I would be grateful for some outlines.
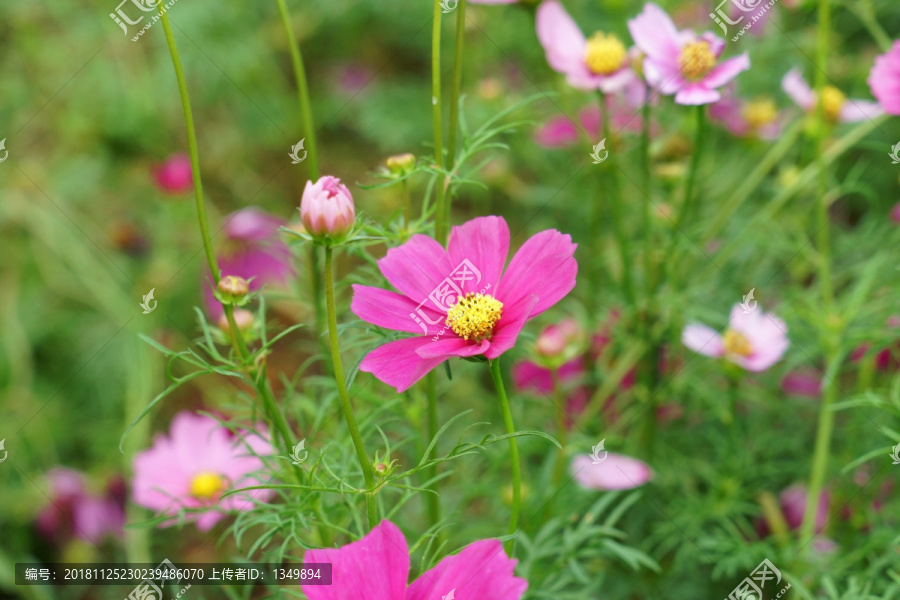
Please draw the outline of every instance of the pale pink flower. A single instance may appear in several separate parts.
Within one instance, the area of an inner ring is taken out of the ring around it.
[[[573,460],[570,466],[570,470],[579,485],[584,488],[594,490],[619,490],[632,489],[644,485],[653,478],[653,472],[647,464],[637,459],[618,454],[608,453],[604,459],[603,454],[597,457],[601,459],[599,463],[588,455],[577,455]]]
[[[133,499],[135,503],[173,518],[160,526],[174,525],[181,509],[190,509],[184,516],[186,521],[195,521],[199,530],[208,531],[229,512],[251,510],[256,502],[263,502],[272,496],[272,490],[257,490],[230,495],[220,500],[221,495],[232,489],[265,484],[256,473],[265,467],[261,456],[274,454],[265,431],[241,431],[236,435],[211,417],[185,411],[176,415],[171,424],[169,435],[157,434],[152,447],[140,453],[134,458]]]
[[[179,153],[171,156],[161,165],[153,170],[153,177],[158,186],[165,192],[172,194],[178,194],[188,192],[193,188],[192,171],[191,162],[188,155]]]
[[[303,193],[300,207],[301,219],[306,232],[315,237],[328,237],[334,239],[344,237],[352,228],[355,221],[355,211],[352,197],[347,187],[340,183],[340,179],[330,176],[323,176],[317,182],[308,181]]]
[[[690,324],[684,328],[681,342],[690,349],[704,355],[728,360],[750,371],[764,371],[777,362],[788,348],[787,327],[782,320],[771,314],[765,314],[761,309],[753,310],[747,314],[739,303],[732,309],[729,321],[729,328],[721,335],[713,329],[701,324]]]
[[[545,230],[529,238],[515,254],[504,271],[509,245],[509,229],[503,217],[488,216],[474,219],[452,229],[447,249],[433,239],[423,235],[415,235],[401,246],[390,249],[378,263],[381,273],[400,293],[363,285],[353,285],[354,294],[351,309],[361,320],[386,328],[419,335],[387,343],[369,353],[358,367],[403,392],[431,370],[449,358],[479,356],[494,359],[513,347],[525,323],[554,305],[574,288],[577,268],[571,237],[554,230]]]
[[[90,493],[86,488],[84,475],[80,472],[65,468],[56,468],[48,473],[50,504],[42,509],[38,515],[35,524],[38,531],[45,537],[58,543],[62,543],[69,538],[74,537],[97,544],[107,536],[122,537],[125,522],[124,505],[124,497],[116,492],[117,485],[113,481],[105,494]]]
[[[896,40],[890,50],[876,58],[868,79],[868,83],[873,95],[878,101],[885,112],[892,115],[900,115],[900,40]]]
[[[454,590],[456,599],[520,600],[529,583],[513,574],[517,561],[509,558],[498,540],[481,540],[467,546],[457,554],[445,557],[434,567],[426,571],[412,583],[408,583],[410,560],[408,545],[401,530],[390,521],[384,520],[361,539],[337,549],[307,550],[303,558],[304,563],[330,563],[332,567],[332,585],[301,585],[302,591],[309,600],[437,600]]]
[[[600,90],[604,93],[616,93],[624,88],[637,77],[630,67],[627,47],[614,35],[597,32],[588,40],[571,17],[557,0],[545,0],[538,8],[536,18],[537,36],[545,51],[549,66],[566,77],[567,82],[575,88],[586,90]]]
[[[743,99],[736,96],[733,89],[729,88],[722,92],[722,99],[709,107],[709,117],[713,121],[722,123],[734,135],[740,137],[756,137],[766,140],[776,139],[780,135],[782,128],[782,121],[777,107],[772,100],[765,98],[750,100]]]
[[[722,97],[716,89],[731,81],[740,73],[750,68],[750,60],[746,53],[718,63],[726,42],[708,31],[699,36],[690,30],[677,30],[670,17],[656,4],[646,3],[642,13],[627,23],[635,43],[645,56],[642,68],[646,79],[651,86],[667,95],[675,94],[675,102],[686,105],[701,105],[718,101]]]
[[[848,99],[843,92],[833,85],[826,85],[823,90],[823,108],[826,119],[831,123],[860,121],[877,117],[883,112],[878,103],[859,99]],[[805,82],[799,69],[791,69],[782,80],[782,87],[785,92],[801,109],[810,114],[815,114],[817,110],[817,99],[816,92]]]
[[[784,391],[789,394],[813,398],[817,398],[821,396],[822,382],[821,384],[822,375],[819,371],[806,369],[802,370],[796,370],[785,375],[781,382],[781,386]]]

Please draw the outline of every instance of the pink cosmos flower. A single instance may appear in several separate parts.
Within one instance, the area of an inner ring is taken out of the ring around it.
[[[536,16],[537,36],[545,51],[548,62],[553,69],[566,76],[567,82],[575,88],[586,90],[598,89],[605,93],[616,93],[637,77],[629,65],[629,57],[625,46],[615,35],[597,32],[587,40],[577,25],[557,0],[545,0],[538,8]]]
[[[176,415],[171,424],[169,435],[157,434],[152,447],[138,454],[134,459],[133,499],[135,503],[173,518],[160,526],[167,526],[177,523],[176,515],[183,509],[194,509],[184,515],[186,520],[195,522],[199,531],[208,531],[230,511],[244,511],[253,509],[254,502],[265,501],[272,495],[271,490],[256,490],[246,493],[234,494],[220,500],[222,494],[231,489],[264,484],[263,480],[253,474],[265,466],[260,456],[272,455],[273,451],[265,431],[249,431],[237,436],[211,417],[185,411]]]
[[[777,106],[772,100],[765,98],[754,100],[739,99],[734,93],[733,89],[729,88],[722,93],[722,99],[709,107],[709,115],[711,120],[722,123],[734,135],[740,137],[756,137],[766,140],[776,139],[781,133],[782,125]]]
[[[804,517],[808,495],[807,488],[801,484],[795,484],[783,490],[779,497],[779,504],[786,523],[790,530],[798,530],[802,525]],[[827,491],[821,491],[815,519],[815,534],[821,534],[827,522],[830,503],[830,497]],[[761,518],[756,523],[755,527],[757,534],[761,537],[767,537],[771,532],[768,522]]]
[[[598,455],[599,462],[588,455],[577,455],[573,460],[570,466],[570,470],[579,485],[585,489],[609,491],[631,489],[644,485],[653,478],[653,472],[647,464],[637,459],[622,455],[609,453],[604,458],[602,454]]]
[[[841,90],[831,85],[826,85],[823,90],[825,118],[831,123],[860,121],[877,117],[883,112],[878,103],[859,99],[848,99]],[[786,94],[804,111],[811,114],[815,114],[817,107],[817,101],[816,92],[806,83],[798,69],[791,69],[782,80],[782,87]]]
[[[647,3],[642,13],[627,23],[637,47],[644,53],[643,71],[649,84],[667,95],[675,94],[675,102],[685,105],[700,105],[719,101],[721,96],[717,89],[732,80],[740,73],[750,67],[749,57],[746,53],[718,63],[726,43],[709,31],[698,36],[691,30],[678,31],[669,16],[657,4]]]
[[[474,219],[453,228],[446,251],[436,240],[423,235],[415,235],[401,246],[389,250],[377,265],[384,276],[400,293],[363,285],[355,285],[351,309],[360,319],[382,327],[420,335],[387,343],[368,354],[359,366],[361,371],[368,372],[402,393],[432,369],[451,357],[470,357],[480,355],[492,360],[512,348],[524,324],[558,302],[574,288],[578,265],[573,256],[576,246],[569,235],[546,229],[527,240],[504,269],[509,248],[509,229],[503,217],[489,216]]]
[[[193,187],[192,170],[190,159],[186,154],[179,153],[171,156],[161,165],[153,170],[153,178],[157,185],[165,192],[172,194],[178,194],[190,191]]]
[[[564,114],[549,120],[535,132],[535,141],[540,145],[547,148],[555,148],[573,145],[578,142],[580,130],[578,126]],[[642,127],[642,119],[636,115],[636,108],[627,98],[625,94],[618,94],[613,96],[607,96],[605,100],[609,109],[612,132],[617,133],[624,132],[639,133]],[[599,140],[602,132],[601,112],[599,106],[592,104],[582,109],[578,115],[581,127],[589,140]]]
[[[278,232],[279,228],[285,225],[285,221],[256,208],[247,208],[227,216],[224,231],[226,240],[218,256],[219,266],[222,276],[237,276],[249,281],[251,291],[257,291],[267,284],[271,285],[284,286],[295,273],[292,263],[290,249],[281,239]],[[214,298],[212,284],[207,280],[204,298],[208,314],[215,320],[224,314],[220,303]]]
[[[805,370],[796,370],[785,375],[781,382],[781,386],[784,391],[789,394],[814,398],[820,397],[822,384],[821,386],[822,373],[815,370],[803,369]]]
[[[885,112],[892,115],[900,115],[900,40],[896,40],[890,50],[876,58],[868,79],[868,83],[873,95],[878,101]]]
[[[124,505],[124,497],[117,493],[118,482],[112,481],[105,494],[94,494],[86,490],[84,475],[80,472],[64,468],[56,468],[48,473],[50,488],[50,504],[41,510],[36,519],[36,528],[46,539],[61,543],[70,538],[75,537],[95,544],[99,543],[107,536],[122,537],[125,522]]]
[[[703,355],[726,359],[747,370],[757,372],[766,370],[778,361],[789,346],[786,324],[780,319],[771,314],[766,314],[760,309],[746,313],[740,304],[733,306],[729,320],[729,328],[721,335],[713,329],[701,324],[690,324],[684,328],[681,342],[690,349]]]
[[[308,550],[304,556],[304,563],[332,563],[333,580],[330,586],[309,585],[301,584],[302,591],[309,600],[436,600],[454,591],[458,599],[519,600],[527,588],[527,580],[513,576],[517,560],[509,559],[498,540],[481,540],[466,547],[458,554],[446,557],[409,585],[410,554],[404,535],[392,522],[385,520],[360,540],[336,549]]]
[[[355,210],[353,200],[349,190],[338,178],[326,175],[315,182],[308,181],[303,193],[300,207],[301,219],[306,232],[313,236],[320,237],[341,238],[351,230],[355,221]]]

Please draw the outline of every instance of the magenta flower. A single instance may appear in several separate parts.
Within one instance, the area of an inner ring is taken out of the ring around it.
[[[721,335],[713,329],[701,324],[690,324],[684,328],[681,342],[690,349],[701,354],[712,357],[723,358],[750,371],[764,371],[777,362],[788,348],[787,327],[783,321],[773,315],[763,313],[761,309],[746,312],[739,303],[732,309],[729,321],[729,328]]]
[[[577,455],[573,460],[570,466],[570,470],[579,485],[585,489],[606,491],[632,489],[644,485],[653,478],[653,472],[647,464],[637,459],[622,455],[611,453],[605,454],[605,451],[598,451],[595,458],[588,455]]]
[[[360,369],[403,392],[432,369],[451,357],[470,357],[480,355],[492,360],[512,348],[524,324],[558,302],[574,288],[578,264],[573,256],[576,246],[569,236],[554,230],[544,230],[527,240],[504,269],[509,247],[509,229],[503,217],[489,216],[474,219],[453,228],[446,251],[436,240],[417,234],[401,246],[392,249],[377,263],[383,275],[401,293],[355,284],[351,310],[362,320],[382,327],[421,335],[390,342],[369,353],[360,364]]]
[[[86,490],[84,475],[80,472],[65,468],[55,468],[47,474],[50,485],[50,504],[41,510],[35,521],[36,528],[45,538],[60,543],[72,537],[98,544],[107,536],[122,537],[125,522],[124,505],[124,497],[116,492],[114,482],[104,494],[94,494]]]
[[[557,0],[546,0],[539,6],[536,16],[537,36],[545,51],[548,62],[553,69],[566,76],[567,82],[574,87],[583,90],[600,90],[604,93],[614,93],[624,89],[627,84],[637,78],[629,65],[628,51],[625,46],[615,35],[597,32],[587,40],[577,25]]]
[[[669,16],[657,4],[647,3],[642,13],[627,23],[637,47],[644,53],[643,70],[646,79],[650,85],[666,95],[675,94],[675,102],[685,105],[700,105],[719,101],[721,96],[717,89],[734,79],[737,75],[750,67],[749,57],[746,53],[718,63],[726,43],[709,31],[698,36],[691,30],[678,31]]]
[[[877,117],[883,112],[878,103],[859,99],[848,99],[841,90],[831,85],[826,85],[823,90],[823,108],[826,119],[833,124],[840,122],[855,122]],[[804,80],[798,69],[791,69],[782,80],[782,87],[786,94],[804,111],[811,114],[815,114],[818,105],[816,93]]]
[[[291,253],[289,248],[281,239],[277,230],[285,224],[283,220],[255,208],[248,208],[228,215],[224,229],[226,241],[219,254],[219,268],[223,277],[230,276],[240,277],[249,281],[251,291],[257,291],[267,284],[271,285],[284,286],[295,273],[291,260]],[[224,314],[220,303],[214,298],[212,286],[208,281],[204,289],[206,310],[215,321]]]
[[[272,455],[273,451],[265,431],[246,431],[237,437],[213,418],[185,411],[176,415],[171,424],[169,435],[157,434],[152,447],[134,457],[133,499],[135,503],[173,518],[160,526],[167,526],[177,523],[176,515],[183,509],[192,509],[184,515],[186,520],[195,522],[199,531],[208,531],[229,512],[251,510],[255,502],[267,500],[272,494],[271,490],[256,490],[246,493],[234,494],[220,500],[220,496],[228,490],[266,483],[254,474],[265,466],[260,456]]]
[[[317,182],[308,181],[303,193],[300,207],[301,219],[306,232],[315,237],[338,239],[349,233],[355,223],[355,210],[352,197],[347,187],[341,183],[339,179],[328,175],[321,177]]]
[[[808,497],[807,488],[801,484],[796,484],[783,490],[780,496],[780,505],[788,526],[793,530],[799,529],[802,525]],[[827,523],[830,500],[829,495],[826,491],[821,491],[815,517],[815,534],[821,533]]]
[[[893,47],[884,54],[880,55],[876,58],[868,79],[868,83],[873,95],[878,101],[885,112],[892,115],[900,115],[900,40],[893,43]]]
[[[457,599],[519,600],[527,588],[528,582],[513,575],[517,560],[509,559],[498,540],[482,540],[469,545],[456,555],[448,556],[408,585],[410,555],[404,535],[392,522],[385,520],[360,540],[336,549],[308,550],[304,556],[304,563],[332,563],[332,586],[300,585],[308,600],[436,600],[454,591]]]
[[[733,90],[729,89],[722,94],[722,99],[709,107],[710,120],[722,123],[732,135],[739,137],[756,137],[766,140],[776,139],[781,133],[782,125],[777,106],[771,99],[765,98],[754,100],[746,100],[736,97]]]
[[[153,170],[153,177],[155,182],[165,193],[176,194],[184,193],[191,190],[193,186],[191,161],[188,155],[179,153],[171,156],[161,165]]]

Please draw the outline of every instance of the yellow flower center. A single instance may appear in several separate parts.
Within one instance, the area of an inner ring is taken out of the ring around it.
[[[204,500],[210,500],[216,498],[221,492],[225,486],[224,478],[218,474],[210,472],[201,472],[192,478],[190,486],[190,492],[194,497]]]
[[[585,54],[585,62],[587,66],[593,73],[607,75],[613,73],[621,68],[627,56],[626,48],[620,40],[614,35],[597,32],[587,40]]]
[[[826,85],[822,93],[825,118],[831,122],[838,122],[841,111],[847,99],[847,97],[837,88],[830,85]]]
[[[491,332],[501,316],[503,304],[488,294],[479,294],[468,293],[464,298],[460,298],[447,312],[446,323],[458,335],[467,340],[472,339],[476,341],[480,341],[490,336]]]
[[[742,356],[749,356],[753,351],[750,343],[746,337],[740,333],[729,329],[724,334],[724,339],[723,343],[725,351],[728,354]]]
[[[706,41],[695,41],[689,43],[684,46],[679,57],[679,67],[682,74],[688,81],[699,81],[716,65],[716,59],[710,48],[710,44]]]
[[[773,122],[777,119],[778,112],[777,107],[771,99],[766,98],[753,101],[746,104],[742,110],[742,115],[751,129],[758,129]]]

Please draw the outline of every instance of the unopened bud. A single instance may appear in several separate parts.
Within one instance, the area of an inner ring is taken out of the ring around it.
[[[220,279],[217,285],[217,289],[219,298],[223,303],[232,304],[241,304],[249,292],[249,284],[245,279],[235,276],[227,276]]]
[[[326,238],[332,241],[340,241],[351,231],[355,222],[355,211],[352,197],[349,191],[336,177],[324,176],[314,183],[308,180],[301,201],[300,209],[303,226],[308,234],[322,241]]]
[[[396,155],[387,158],[385,165],[392,175],[402,176],[412,172],[415,166],[415,155],[408,153]]]

